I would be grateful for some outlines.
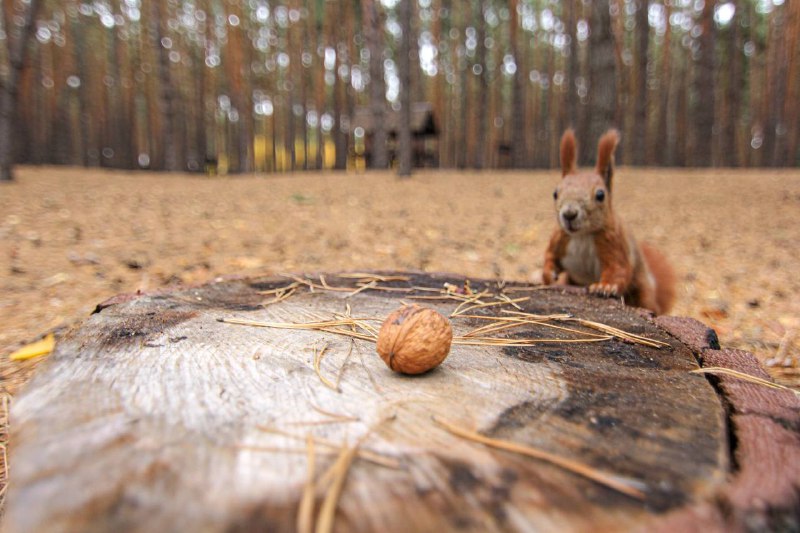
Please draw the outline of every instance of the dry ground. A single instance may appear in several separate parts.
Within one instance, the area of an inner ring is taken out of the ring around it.
[[[0,437],[0,451],[5,452],[8,401],[35,368],[37,362],[11,363],[5,355],[49,331],[62,331],[84,319],[98,303],[118,293],[152,289],[179,283],[198,283],[222,276],[287,272],[380,269],[411,269],[458,272],[469,276],[538,281],[546,242],[554,225],[552,195],[558,172],[419,172],[410,180],[400,181],[388,172],[364,175],[325,173],[223,178],[56,168],[19,168],[17,183],[0,185]],[[668,170],[621,168],[617,175],[614,204],[638,237],[656,244],[671,258],[679,275],[679,298],[673,313],[697,318],[716,329],[724,346],[752,350],[780,382],[800,386],[800,265],[800,171]],[[0,455],[0,503],[4,492],[4,461]]]
[[[382,269],[412,269],[458,272],[471,276],[538,281],[545,245],[554,224],[551,195],[559,174],[554,171],[520,172],[420,172],[404,182],[387,173],[365,174],[315,173],[257,177],[207,177],[44,167],[19,169],[17,183],[0,185],[0,321],[0,357],[48,331],[80,322],[99,302],[118,293],[152,289],[171,284],[202,282],[220,276],[282,272]],[[673,313],[697,318],[716,329],[724,346],[750,350],[769,366],[778,379],[799,384],[800,272],[800,170],[645,170],[622,167],[617,174],[614,205],[639,238],[656,244],[671,258],[679,275],[679,297]],[[6,379],[16,369],[5,361],[1,368]]]

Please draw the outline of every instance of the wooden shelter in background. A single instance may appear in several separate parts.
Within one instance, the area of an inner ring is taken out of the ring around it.
[[[439,163],[438,156],[439,128],[433,110],[432,104],[428,102],[419,102],[412,105],[411,121],[412,137],[413,163],[414,167],[437,167]],[[362,128],[364,136],[364,156],[368,166],[371,160],[375,127],[373,115],[369,107],[356,107],[352,123],[352,132],[355,133],[358,128]],[[386,126],[388,141],[388,150],[390,166],[397,159],[397,147],[398,129],[400,121],[400,112],[390,109],[386,109]]]

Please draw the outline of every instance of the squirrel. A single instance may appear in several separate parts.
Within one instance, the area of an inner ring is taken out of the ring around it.
[[[545,256],[542,277],[545,285],[556,283],[570,283],[588,287],[589,293],[609,297],[622,297],[626,304],[646,308],[658,314],[665,314],[670,310],[675,296],[675,277],[671,266],[659,251],[643,243],[638,243],[613,211],[611,189],[614,170],[614,152],[619,140],[618,131],[611,129],[604,133],[599,140],[596,168],[590,172],[577,172],[577,144],[573,130],[568,129],[561,138],[560,153],[562,179],[554,193],[558,227],[551,237]]]

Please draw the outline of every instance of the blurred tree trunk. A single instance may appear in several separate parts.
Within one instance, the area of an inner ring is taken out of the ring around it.
[[[133,66],[133,59],[136,53],[134,44],[135,38],[131,36],[125,41],[117,40],[116,51],[116,58],[119,63],[118,70],[119,77],[118,82],[118,112],[123,118],[123,122],[127,125],[125,129],[117,132],[115,152],[115,158],[118,168],[131,169],[135,168],[135,156],[133,150],[133,145],[130,139],[136,137],[137,121],[134,106],[136,88],[132,81],[136,75]]]
[[[624,133],[632,131],[633,125],[632,123],[635,99],[634,93],[635,83],[635,55],[627,44],[628,36],[626,32],[627,16],[626,7],[623,3],[609,4],[609,10],[612,11],[611,24],[613,39],[614,61],[616,85],[616,99],[614,117],[611,123],[623,132],[615,154],[616,164],[627,164],[633,141],[633,135]],[[596,139],[590,139],[590,146],[594,147],[597,141]]]
[[[550,96],[554,90],[552,80],[554,71],[552,59],[553,53],[552,47],[547,47],[541,46],[541,68],[542,82],[540,83],[539,96],[537,100],[537,106],[539,107],[536,134],[536,166],[540,168],[548,168],[551,166],[550,155],[551,151],[555,148],[550,141],[549,133],[550,129],[550,123],[553,114],[550,107]]]
[[[434,158],[433,165],[439,167],[444,161],[445,153],[443,140],[445,131],[449,129],[446,96],[446,90],[447,80],[446,76],[448,59],[445,50],[447,35],[450,25],[451,15],[447,17],[436,16],[432,24],[432,33],[434,41],[440,48],[440,54],[438,60],[437,74],[432,81],[432,92],[433,112],[439,132],[439,136],[436,140],[436,145],[431,154]],[[439,0],[434,0],[432,6],[435,13],[442,13],[445,8],[449,14],[449,1]]]
[[[340,42],[344,49],[347,69],[347,74],[344,81],[344,101],[345,105],[344,110],[347,120],[344,134],[348,158],[355,155],[353,123],[356,101],[355,89],[353,85],[353,68],[359,65],[360,59],[360,52],[355,48],[356,38],[356,28],[362,26],[361,11],[359,4],[360,0],[345,0],[349,15],[344,18],[343,28],[345,32],[343,38]]]
[[[767,112],[764,107],[768,97],[768,88],[764,56],[765,42],[763,28],[759,22],[761,16],[758,12],[758,6],[752,2],[747,2],[742,13],[747,15],[748,24],[745,28],[745,41],[749,43],[751,52],[747,60],[747,105],[750,111],[748,115],[749,121],[746,133],[745,154],[747,166],[761,166],[764,162],[764,151],[763,147],[764,133],[764,120]]]
[[[333,133],[335,146],[335,170],[346,170],[348,152],[348,134],[346,130],[346,98],[347,84],[340,75],[340,66],[344,65],[341,59],[344,46],[342,42],[346,37],[346,32],[341,22],[335,24],[333,40],[333,45],[336,56],[334,71],[335,80],[334,85],[334,129]],[[338,14],[347,16],[343,14],[342,0],[337,1]],[[335,16],[334,20],[343,20],[342,16]]]
[[[713,164],[713,150],[715,134],[715,83],[715,23],[713,18],[715,4],[715,0],[706,0],[700,18],[699,24],[702,33],[698,39],[697,56],[694,66],[693,88],[694,100],[692,108],[695,130],[692,142],[691,156],[691,165],[696,166],[709,166]]]
[[[549,148],[548,153],[548,157],[547,168],[559,168],[559,162],[560,148],[559,144],[561,127],[564,122],[564,108],[563,110],[564,99],[562,91],[563,83],[563,78],[560,85],[556,83],[557,72],[563,72],[561,62],[563,55],[563,51],[556,49],[556,47],[551,47],[548,56],[548,65],[550,72],[548,78],[549,85],[547,106],[548,110],[548,115],[547,127],[545,131],[545,142]]]
[[[195,66],[196,74],[193,78],[194,85],[193,90],[195,104],[191,114],[194,132],[193,144],[187,152],[187,158],[196,160],[197,170],[201,172],[205,171],[206,160],[214,158],[209,151],[206,118],[206,89],[208,77],[205,62],[206,48],[197,46],[192,51],[192,61]],[[198,23],[198,32],[203,40],[208,38],[208,18],[204,16]],[[208,10],[206,1],[198,2],[198,8],[207,14]]]
[[[237,113],[232,144],[238,156],[236,164],[236,171],[243,173],[253,172],[253,113],[252,90],[250,79],[250,52],[252,48],[247,32],[246,24],[247,18],[243,9],[238,2],[229,4],[230,13],[240,22],[228,28],[229,36],[227,69],[230,85],[230,99]],[[293,124],[294,116],[292,107],[293,99],[289,98],[288,120]],[[293,154],[294,146],[293,137],[291,147]],[[294,67],[290,66],[290,72]]]
[[[800,116],[800,63],[798,59],[800,55],[800,2],[795,1],[787,5],[787,31],[786,48],[788,57],[793,59],[789,62],[787,76],[788,82],[785,103],[784,114],[787,129],[784,165],[789,166],[800,166]]]
[[[4,29],[6,33],[6,52],[9,64],[8,74],[0,83],[0,181],[10,181],[14,179],[13,169],[15,148],[14,144],[17,114],[18,110],[19,80],[28,59],[28,46],[35,32],[37,17],[43,5],[42,0],[29,0],[27,6],[22,6],[23,12],[23,19],[21,27],[15,32],[9,24],[10,19],[4,16]]]
[[[54,164],[75,164],[75,145],[76,141],[73,128],[72,117],[72,105],[71,90],[67,83],[68,76],[74,72],[73,62],[74,54],[65,46],[55,50],[53,66],[54,100],[53,104],[55,108],[52,114],[54,121],[61,127],[51,127],[47,148],[54,153]],[[71,24],[65,22],[63,29],[66,42],[72,42],[70,37]]]
[[[453,147],[454,159],[457,168],[466,168],[468,164],[469,136],[470,121],[471,115],[467,111],[470,107],[471,102],[470,71],[466,45],[466,31],[469,25],[468,9],[460,9],[458,30],[456,34],[457,38],[454,43],[453,52],[453,59],[454,69],[457,73],[454,77],[453,92],[455,96],[453,102],[454,119],[453,123],[456,130]],[[464,6],[464,1],[460,4]]]
[[[387,145],[388,136],[386,126],[386,104],[383,59],[383,25],[376,4],[376,0],[362,0],[363,17],[365,24],[366,42],[369,53],[369,69],[370,79],[369,90],[370,111],[372,122],[371,155],[370,168],[383,169],[388,168]]]
[[[460,116],[458,111],[461,101],[458,81],[459,71],[460,28],[459,21],[459,13],[453,6],[453,0],[442,0],[442,7],[451,15],[445,19],[448,30],[442,34],[447,42],[447,52],[446,59],[447,63],[443,72],[444,80],[443,112],[446,116],[442,123],[442,132],[440,137],[441,149],[441,164],[446,167],[453,168],[458,167],[458,154],[456,150],[456,139],[460,133],[459,122]]]
[[[690,69],[689,59],[682,55],[681,63],[674,72],[675,76],[674,99],[675,97],[673,127],[667,140],[673,144],[667,148],[671,151],[672,156],[669,164],[684,167],[689,165],[689,145],[688,136],[690,127],[688,95],[689,91]]]
[[[719,118],[720,138],[720,165],[731,167],[742,165],[741,150],[738,132],[740,128],[741,91],[745,81],[742,74],[742,43],[740,26],[741,18],[741,0],[732,0],[735,10],[734,16],[727,29],[725,46],[726,52],[726,58],[724,104],[724,111]]]
[[[30,67],[29,72],[25,73],[20,82],[20,91],[29,94],[35,105],[35,109],[27,108],[19,119],[21,125],[28,125],[29,134],[24,138],[22,149],[17,151],[17,161],[28,162],[38,165],[46,162],[47,152],[45,148],[48,126],[52,123],[53,117],[49,112],[51,108],[48,104],[47,97],[50,92],[45,90],[42,81],[49,73],[49,50],[37,46],[34,53],[29,61]]]
[[[102,165],[116,168],[120,167],[124,157],[121,139],[122,132],[130,132],[132,124],[128,121],[122,102],[121,64],[120,59],[121,54],[119,41],[117,37],[116,28],[112,27],[106,31],[106,44],[108,76],[106,85],[107,103],[104,125],[104,152],[101,158]]]
[[[167,17],[167,4],[158,0],[150,0],[150,8],[152,44],[156,54],[158,81],[158,93],[159,129],[156,142],[159,147],[160,153],[159,161],[155,162],[155,167],[170,171],[175,171],[179,169],[179,164],[174,132],[175,108],[175,94],[170,73],[169,49],[165,46],[166,41]]]
[[[133,158],[134,168],[142,168],[142,158],[144,154],[152,154],[152,138],[150,134],[152,130],[152,118],[148,107],[149,85],[148,80],[143,71],[144,64],[148,64],[147,53],[149,40],[146,35],[148,28],[146,20],[138,22],[138,32],[137,37],[133,42],[131,53],[131,67],[133,83],[131,110],[134,119],[135,129],[129,140],[130,148]]]
[[[617,81],[615,69],[615,43],[608,3],[600,0],[593,0],[591,4],[590,38],[589,45],[589,80],[588,99],[591,112],[587,131],[583,137],[582,145],[587,148],[580,151],[582,164],[589,164],[594,161],[595,155],[593,148],[604,131],[615,124],[617,97]]]
[[[315,103],[317,115],[316,138],[317,136],[316,157],[316,168],[322,169],[324,165],[325,145],[325,134],[322,125],[323,119],[323,115],[326,111],[326,92],[327,86],[325,82],[325,76],[326,72],[323,52],[322,57],[317,59],[316,64],[317,66],[315,74]],[[332,22],[326,17],[325,4],[319,1],[315,3],[313,11],[314,15],[314,19],[313,23],[316,30],[316,44],[323,50],[328,43],[326,36],[330,34],[328,27]]]
[[[576,2],[562,2],[562,8],[564,11],[564,21],[566,33],[569,41],[569,56],[567,62],[565,85],[565,122],[562,126],[562,130],[570,127],[574,128],[578,125],[577,117],[578,97],[577,99],[576,85],[580,70],[579,46],[576,29],[578,16]]]
[[[478,86],[477,95],[481,100],[481,104],[474,107],[476,114],[476,122],[474,131],[474,155],[473,164],[474,168],[479,170],[484,168],[486,155],[488,96],[488,72],[486,58],[486,24],[484,0],[473,0],[473,7],[477,21],[476,26],[476,38],[477,44],[476,49],[475,66],[480,71],[472,73],[477,75]]]
[[[409,177],[412,172],[412,154],[411,107],[411,58],[413,37],[412,32],[412,7],[410,1],[401,1],[399,5],[399,20],[402,30],[402,38],[398,53],[398,69],[400,81],[400,103],[401,107],[398,128],[398,177]]]
[[[84,166],[92,166],[94,160],[89,156],[94,146],[94,124],[91,119],[90,100],[90,79],[87,61],[90,57],[87,44],[89,33],[86,28],[82,30],[79,15],[72,22],[72,33],[75,43],[73,49],[76,66],[78,82],[72,86],[77,99],[80,147],[79,154],[79,163]]]
[[[648,161],[662,165],[669,165],[670,140],[668,136],[668,122],[671,116],[669,110],[671,101],[670,94],[672,83],[672,26],[669,22],[671,14],[671,2],[663,0],[664,15],[667,22],[661,48],[661,56],[658,80],[658,110],[655,139],[648,143],[649,154]]]
[[[510,4],[509,37],[510,50],[517,68],[512,75],[511,96],[511,131],[510,146],[512,159],[511,164],[513,168],[523,168],[527,166],[525,146],[524,140],[527,136],[524,111],[525,104],[524,97],[523,63],[519,45],[519,18],[518,14],[519,0],[512,0]]]
[[[634,126],[631,132],[633,136],[633,155],[627,159],[632,164],[641,166],[645,164],[648,136],[648,118],[647,107],[648,99],[647,73],[649,42],[648,0],[636,0],[635,27],[636,79],[635,96]]]
[[[299,121],[300,130],[299,137],[302,141],[302,169],[307,171],[310,167],[309,163],[309,135],[307,119],[308,115],[307,94],[309,85],[306,75],[306,68],[303,62],[303,57],[306,51],[306,45],[308,41],[308,34],[305,33],[305,27],[302,22],[298,22],[294,30],[295,37],[294,58],[292,62],[295,71],[294,82],[299,101],[295,104],[300,112]],[[301,12],[306,2],[299,0],[295,0],[295,9]]]
[[[289,171],[297,170],[297,117],[294,109],[299,105],[299,78],[297,70],[301,55],[302,46],[299,42],[299,25],[290,23],[286,30],[286,40],[287,46],[285,50],[290,59],[286,74],[287,88],[286,93],[287,105],[285,149],[289,155]],[[295,0],[286,8],[296,9],[297,0]]]
[[[767,59],[768,83],[771,88],[767,106],[768,112],[765,130],[765,154],[770,166],[785,166],[785,150],[788,127],[785,121],[785,104],[787,93],[787,71],[790,67],[786,50],[787,41],[786,12],[786,4],[774,7],[769,19],[770,33],[770,40],[768,44]]]

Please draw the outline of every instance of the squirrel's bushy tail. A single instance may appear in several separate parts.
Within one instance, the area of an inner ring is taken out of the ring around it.
[[[644,243],[641,243],[641,250],[648,267],[656,282],[656,293],[655,298],[658,309],[656,310],[657,314],[667,314],[671,309],[675,299],[676,287],[676,279],[675,274],[671,266],[664,256],[656,249]]]

